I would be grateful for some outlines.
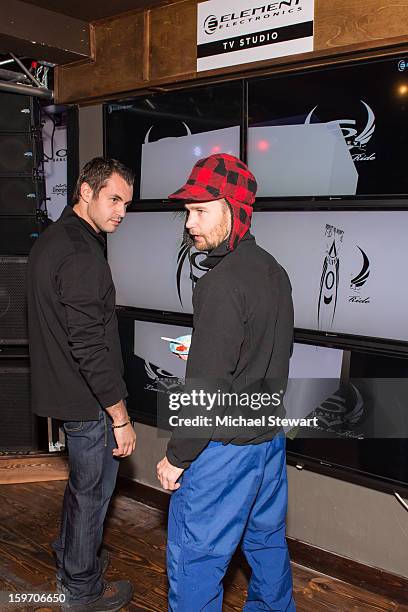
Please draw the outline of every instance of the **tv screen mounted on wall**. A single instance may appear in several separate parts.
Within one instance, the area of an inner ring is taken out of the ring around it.
[[[406,152],[408,144],[408,57],[399,57],[390,59],[362,62],[258,79],[249,80],[248,123],[248,162],[259,181],[258,196],[262,198],[299,197],[408,198],[408,175],[406,171]]]

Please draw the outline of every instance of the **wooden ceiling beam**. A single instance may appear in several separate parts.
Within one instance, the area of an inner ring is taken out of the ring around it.
[[[87,22],[32,5],[19,0],[5,0],[0,10],[1,17],[0,24],[0,52],[12,52],[20,56],[27,56],[57,64],[68,63],[74,61],[91,59],[90,28]]]

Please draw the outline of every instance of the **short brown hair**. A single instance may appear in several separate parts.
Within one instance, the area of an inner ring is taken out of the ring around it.
[[[128,185],[133,186],[135,178],[135,173],[119,161],[115,159],[107,159],[100,157],[95,157],[85,164],[81,171],[77,181],[73,196],[73,205],[80,201],[80,190],[83,183],[88,183],[93,192],[94,196],[97,196],[112,174],[115,173],[122,177]]]

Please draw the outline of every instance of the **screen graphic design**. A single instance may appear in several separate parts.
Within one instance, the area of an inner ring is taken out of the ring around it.
[[[406,237],[408,213],[396,211],[336,212],[313,211],[309,212],[254,212],[252,230],[258,244],[272,254],[287,271],[292,284],[295,313],[295,324],[297,328],[337,334],[345,334],[408,342],[408,328],[406,324],[406,313],[408,309],[408,291],[406,283],[402,282],[408,262],[408,244]]]

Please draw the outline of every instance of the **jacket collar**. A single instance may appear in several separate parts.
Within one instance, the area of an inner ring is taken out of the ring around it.
[[[205,260],[201,262],[202,266],[209,269],[214,268],[224,257],[232,252],[228,247],[229,239],[226,239],[216,248],[209,252]],[[248,230],[244,236],[242,237],[235,250],[239,248],[242,243],[249,242],[255,242],[255,238]]]
[[[100,244],[104,249],[105,245],[105,241],[104,234],[98,232],[86,221],[81,217],[77,215],[71,206],[67,205],[64,209],[61,215],[62,220],[66,223],[71,223],[76,224],[80,223],[82,227],[92,235]]]

